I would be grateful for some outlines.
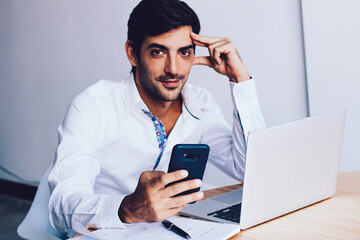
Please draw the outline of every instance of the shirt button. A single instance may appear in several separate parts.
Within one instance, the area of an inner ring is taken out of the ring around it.
[[[154,122],[155,124],[159,124],[158,120],[155,120]]]

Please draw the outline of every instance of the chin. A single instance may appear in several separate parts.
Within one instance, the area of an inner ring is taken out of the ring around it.
[[[168,101],[169,102],[178,100],[180,97],[180,93],[179,95],[173,96],[166,96],[162,99],[165,101]]]
[[[181,95],[181,91],[178,92],[170,94],[165,94],[167,93],[162,94],[162,99],[165,101],[174,101],[179,99]]]

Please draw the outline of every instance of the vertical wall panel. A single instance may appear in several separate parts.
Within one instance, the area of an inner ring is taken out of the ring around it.
[[[358,150],[360,142],[359,140],[360,132],[360,96],[359,92],[360,86],[360,73],[359,69],[360,63],[360,2],[356,0],[345,0],[341,1],[335,0],[302,0],[305,42],[307,74],[309,94],[310,115],[314,115],[342,108],[347,108],[347,115],[340,170],[345,171],[360,171],[360,154]]]

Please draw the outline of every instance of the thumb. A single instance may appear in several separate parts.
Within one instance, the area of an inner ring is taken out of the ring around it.
[[[195,57],[194,60],[193,65],[205,65],[209,67],[212,67],[212,63],[211,58],[210,56],[198,56],[200,57]]]

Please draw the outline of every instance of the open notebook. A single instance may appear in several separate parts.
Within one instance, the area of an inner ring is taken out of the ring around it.
[[[124,229],[100,229],[93,232],[90,232],[84,228],[76,230],[84,235],[71,239],[78,240],[90,240],[97,239],[106,240],[110,239],[125,240],[156,240],[160,239],[173,240],[183,240],[184,238],[165,228],[159,221],[155,223],[144,223],[130,224]],[[207,221],[189,218],[175,216],[167,219],[182,229],[190,235],[192,240],[218,240],[227,239],[239,232],[239,225],[235,224],[229,224]]]

